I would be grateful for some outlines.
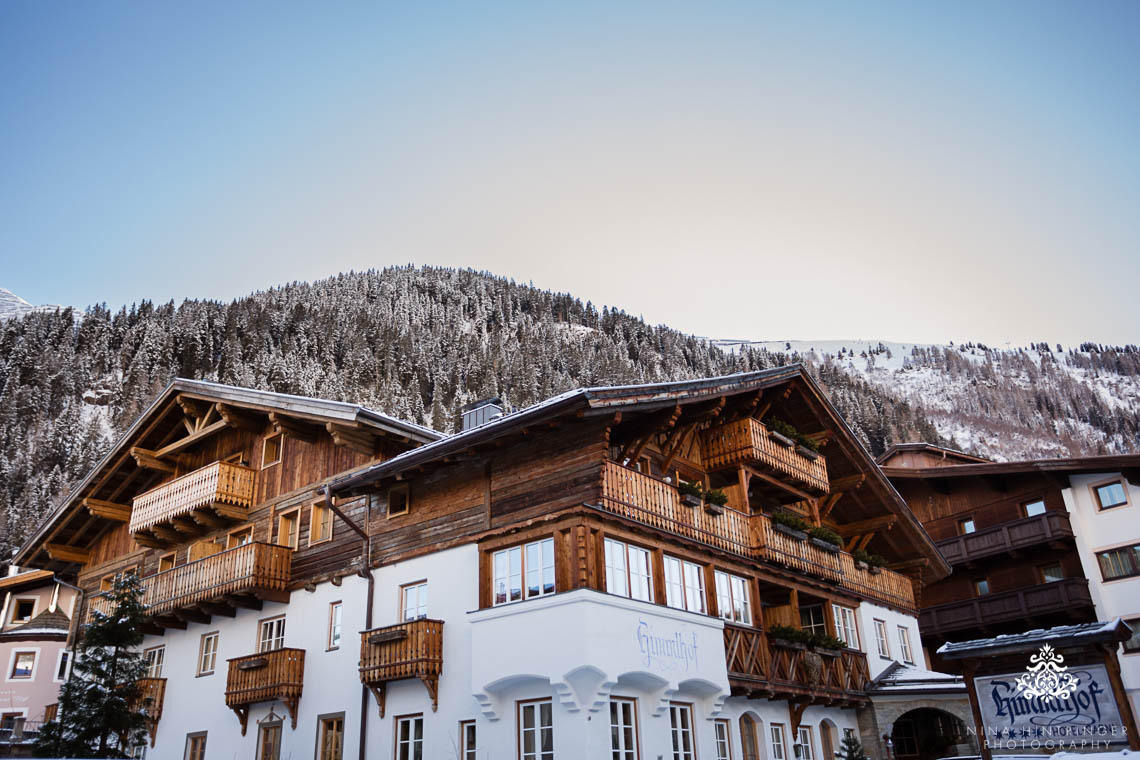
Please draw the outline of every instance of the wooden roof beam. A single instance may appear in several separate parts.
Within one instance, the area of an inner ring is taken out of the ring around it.
[[[265,424],[259,417],[222,402],[216,402],[215,408],[223,420],[232,428],[249,432],[260,432],[264,430]]]
[[[270,412],[268,416],[276,432],[287,434],[292,438],[311,444],[315,443],[317,439],[317,431],[312,425],[277,412]]]
[[[86,498],[82,500],[83,507],[86,508],[91,515],[120,522],[129,522],[131,511],[131,506],[92,498]]]
[[[85,548],[52,543],[44,544],[44,548],[51,559],[63,562],[70,562],[84,564],[88,562],[90,558],[90,550]]]
[[[130,454],[135,460],[138,467],[172,473],[176,472],[176,468],[172,463],[160,461],[156,452],[138,447],[131,447]]]
[[[898,518],[894,513],[838,526],[837,531],[841,537],[848,538],[857,535],[882,529],[889,530],[894,526]]]
[[[376,438],[362,428],[352,428],[330,422],[325,425],[327,432],[331,435],[335,445],[348,448],[363,454],[371,456],[376,453],[377,443]]]
[[[153,452],[154,456],[159,459],[169,456],[193,445],[227,427],[227,422],[223,419],[201,428],[196,432],[186,436]]]
[[[178,394],[175,399],[177,403],[182,409],[186,416],[192,418],[197,419],[205,416],[210,405],[197,399],[190,398],[182,394]]]

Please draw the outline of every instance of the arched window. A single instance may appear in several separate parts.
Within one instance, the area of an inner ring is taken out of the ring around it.
[[[758,748],[756,725],[754,720],[750,715],[746,714],[740,718],[740,729],[743,760],[760,760]]]

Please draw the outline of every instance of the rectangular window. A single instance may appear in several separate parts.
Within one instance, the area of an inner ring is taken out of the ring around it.
[[[423,715],[411,715],[395,717],[396,731],[395,756],[396,760],[422,760],[423,754]]]
[[[718,719],[714,721],[714,738],[715,760],[731,760],[730,723],[726,720]]]
[[[285,616],[268,619],[260,621],[259,631],[258,650],[259,653],[272,651],[283,648],[284,644]]]
[[[849,648],[856,649],[860,648],[854,609],[833,604],[833,612],[835,619],[836,637],[842,640]]]
[[[330,540],[333,534],[333,513],[329,507],[319,504],[314,504],[310,511],[309,541],[310,545]]]
[[[988,579],[974,580],[974,590],[976,596],[982,596],[990,594]]]
[[[146,664],[146,678],[161,678],[163,669],[165,650],[165,646],[160,646],[144,650],[144,660]]]
[[[610,593],[645,601],[652,601],[651,554],[647,550],[610,539],[604,539],[604,545],[606,580],[606,590]]]
[[[495,552],[492,557],[493,573],[493,605],[520,601],[523,597],[523,579],[525,578],[525,598],[531,598],[552,594],[555,590],[554,553],[553,538],[539,541]]]
[[[813,760],[813,751],[811,726],[800,726],[798,730],[797,742],[800,748],[800,760]]]
[[[752,625],[749,586],[749,582],[741,577],[719,571],[714,572],[717,595],[719,617],[727,621],[743,625]]]
[[[1132,634],[1131,638],[1123,642],[1123,649],[1125,654],[1132,654],[1140,652],[1140,618],[1133,618],[1124,620],[1132,630]]]
[[[66,680],[68,675],[70,662],[71,653],[65,650],[60,650],[56,673],[54,680],[58,683]]]
[[[808,605],[800,608],[800,612],[801,628],[811,633],[825,634],[828,632],[824,609],[822,605]]]
[[[775,723],[770,726],[770,735],[772,747],[772,760],[787,760],[785,745],[784,728],[782,724]]]
[[[427,617],[428,595],[428,585],[425,581],[420,583],[410,584],[402,587],[402,607],[403,621],[411,621]]]
[[[33,678],[36,658],[36,652],[32,651],[18,651],[14,653],[12,660],[12,667],[9,678],[12,679],[25,680]]]
[[[704,570],[700,565],[672,557],[664,557],[667,602],[668,606],[703,614],[707,612],[704,589]]]
[[[251,543],[253,540],[253,527],[249,526],[230,533],[227,538],[226,548],[231,549]]]
[[[287,546],[295,550],[299,547],[300,508],[296,508],[279,514],[278,518],[277,541],[278,545]]]
[[[280,462],[282,454],[283,444],[282,446],[283,439],[282,435],[278,434],[264,439],[262,466],[263,469]]]
[[[1043,583],[1049,583],[1064,580],[1065,576],[1061,563],[1054,563],[1040,568]]]
[[[1094,487],[1093,490],[1099,509],[1104,510],[1126,505],[1128,502],[1127,494],[1122,480],[1112,482]]]
[[[1036,516],[1042,514],[1046,511],[1046,506],[1044,500],[1034,500],[1023,505],[1024,513],[1026,517]]]
[[[279,721],[260,725],[257,760],[280,760],[282,725]]]
[[[472,720],[460,722],[459,726],[460,746],[460,755],[459,760],[477,760],[477,745],[476,722]]]
[[[318,747],[318,760],[342,760],[344,732],[344,718],[342,713],[341,715],[329,716],[319,718]]]
[[[913,665],[914,661],[909,634],[909,629],[905,626],[899,625],[898,631],[901,654],[904,662]]]
[[[975,524],[972,517],[959,520],[958,525],[960,534],[969,534],[975,532]]]
[[[632,699],[614,699],[610,700],[611,760],[638,760],[638,743],[636,719],[636,701]]]
[[[388,507],[387,512],[388,517],[398,516],[407,514],[410,510],[410,484],[400,484],[389,489],[387,503]]]
[[[332,650],[339,649],[341,638],[342,602],[338,601],[330,604],[327,638],[327,649]]]
[[[12,608],[11,622],[16,623],[23,623],[31,620],[34,615],[37,601],[34,597],[32,598],[21,598],[15,599]]]
[[[186,760],[205,760],[205,755],[207,735],[206,732],[187,734],[184,756]]]
[[[518,706],[519,756],[521,760],[554,760],[552,713],[552,703],[549,699],[529,702],[520,702]]]
[[[695,741],[693,733],[691,705],[674,703],[670,707],[671,732],[672,740],[672,760],[695,760]]]
[[[1122,547],[1098,553],[1097,558],[1105,581],[1132,576],[1140,575],[1140,544]]]
[[[215,672],[218,649],[219,637],[218,632],[211,632],[202,635],[200,642],[200,649],[198,669],[198,675],[209,675]]]
[[[884,620],[874,619],[874,624],[876,636],[878,652],[879,656],[885,658],[890,658],[889,645],[886,624]]]
[[[172,552],[159,557],[158,572],[164,572],[173,569],[176,564],[176,554]]]

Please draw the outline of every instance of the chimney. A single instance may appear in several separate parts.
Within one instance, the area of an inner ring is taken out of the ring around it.
[[[462,430],[465,431],[485,424],[503,416],[504,410],[501,399],[497,397],[493,397],[468,404],[462,407]]]

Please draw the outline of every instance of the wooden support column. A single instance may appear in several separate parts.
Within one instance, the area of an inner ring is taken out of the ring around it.
[[[1134,751],[1140,750],[1140,735],[1134,711],[1123,683],[1117,653],[1118,641],[1110,644],[1099,644],[1098,648],[1102,654],[1114,697],[1117,703],[1119,712],[1127,734],[1130,749]]]
[[[976,661],[970,659],[962,660],[963,675],[965,679],[967,691],[975,724],[980,754],[983,760],[992,760],[992,754],[987,743],[987,736],[975,685]]]

